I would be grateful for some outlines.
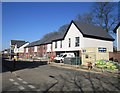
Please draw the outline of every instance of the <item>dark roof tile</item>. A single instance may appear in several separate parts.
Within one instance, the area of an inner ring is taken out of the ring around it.
[[[26,41],[18,40],[11,40],[11,45],[16,45],[16,43],[18,48],[25,44],[26,43],[28,43]]]

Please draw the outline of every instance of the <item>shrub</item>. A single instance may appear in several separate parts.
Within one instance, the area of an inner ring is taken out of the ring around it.
[[[120,68],[120,64],[117,63],[113,61],[109,61],[100,60],[96,61],[96,66],[98,67],[105,68],[113,70],[118,69]]]

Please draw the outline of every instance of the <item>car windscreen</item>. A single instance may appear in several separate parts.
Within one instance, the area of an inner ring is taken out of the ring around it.
[[[62,56],[64,57],[68,56],[66,55],[66,54]]]

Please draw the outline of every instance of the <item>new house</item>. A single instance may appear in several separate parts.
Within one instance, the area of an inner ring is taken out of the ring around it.
[[[94,48],[99,47],[108,48],[109,51],[113,51],[113,43],[114,39],[104,30],[101,28],[97,26],[94,26],[92,25],[79,22],[71,21],[71,22],[67,30],[63,33],[58,35],[56,39],[52,41],[53,51],[54,51],[58,54],[62,52],[74,52],[78,55],[76,56],[80,56],[80,53],[82,48],[91,47],[96,47]]]
[[[51,42],[52,44],[52,39],[54,36],[53,36],[50,38],[43,38],[39,40],[32,42],[24,48],[24,53],[26,57],[26,58],[35,57],[46,57],[50,56],[51,52],[52,52],[53,55],[52,49]],[[52,54],[51,56],[53,56]]]
[[[30,43],[25,41],[19,40],[11,40],[10,43],[10,50],[11,56],[17,55],[19,58],[23,58],[24,56],[24,47],[28,45]]]
[[[44,56],[44,54],[48,54],[50,56],[55,56],[61,54],[59,53],[70,52],[74,52],[76,56],[77,56],[81,57],[82,49],[87,48],[92,48],[105,49],[109,52],[113,52],[113,42],[114,40],[106,31],[99,27],[94,25],[83,23],[75,21],[71,21],[71,22],[68,27],[64,30],[65,31],[59,32],[55,35],[51,36],[51,37],[39,40],[35,42],[30,43],[25,49],[25,52],[29,54],[31,53],[35,54],[35,52],[39,54],[40,53],[41,53],[40,56]],[[29,51],[29,50],[31,47],[33,51]],[[40,48],[41,47],[43,48]],[[102,53],[102,50],[101,51]]]
[[[116,39],[117,43],[116,41],[117,45],[117,51],[115,52],[110,52],[109,54],[111,59],[119,62],[117,63],[120,63],[120,21],[118,24],[113,31],[114,31],[115,34],[116,32]]]
[[[117,45],[117,51],[120,51],[120,21],[113,31],[115,32],[113,33],[116,33]]]

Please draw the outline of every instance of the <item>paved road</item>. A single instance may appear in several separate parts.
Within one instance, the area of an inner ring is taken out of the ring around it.
[[[47,63],[34,62],[20,62],[16,65],[16,69],[13,70],[16,70],[11,73],[11,72],[7,70],[5,72],[3,69],[3,91],[34,91],[38,92],[43,91],[45,92],[50,91],[80,91],[83,93],[86,91],[93,91],[94,93],[98,91],[103,91],[107,92],[114,91],[120,91],[118,77],[109,76],[105,74],[98,74],[89,72],[77,71],[68,69],[60,68],[50,65],[45,64]],[[3,67],[7,68],[6,67],[6,64],[10,64],[8,65],[11,66],[13,65],[9,62],[6,63],[6,61]],[[8,68],[11,69],[11,67]]]

